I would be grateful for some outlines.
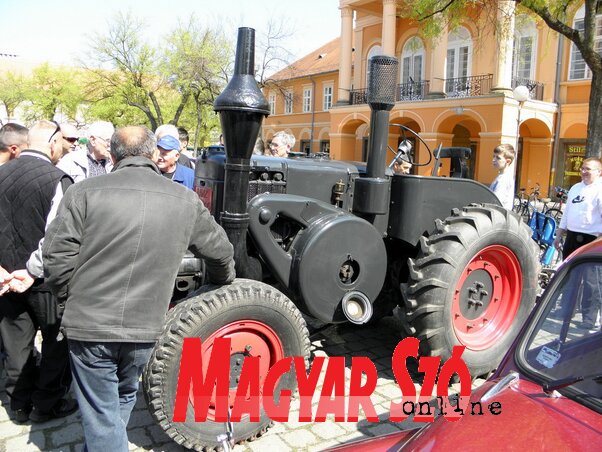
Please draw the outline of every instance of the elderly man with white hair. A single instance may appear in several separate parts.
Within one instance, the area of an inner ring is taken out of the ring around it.
[[[86,147],[76,150],[65,155],[56,166],[69,175],[76,182],[80,181],[93,176],[108,173],[112,170],[113,165],[110,156],[110,141],[114,131],[114,127],[110,122],[102,121],[98,121],[91,124],[88,129],[88,143]]]

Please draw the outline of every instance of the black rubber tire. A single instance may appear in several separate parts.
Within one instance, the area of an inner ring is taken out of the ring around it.
[[[551,216],[556,222],[557,226],[559,225],[562,218],[563,213],[560,209],[554,208],[550,208],[545,211],[545,215]]]
[[[454,345],[463,345],[456,332],[452,318],[452,309],[454,294],[464,272],[482,250],[492,246],[505,247],[516,258],[522,280],[522,292],[517,300],[516,314],[506,316],[508,324],[502,336],[487,348],[480,350],[471,349],[467,346],[462,356],[474,377],[488,373],[496,367],[514,339],[533,306],[537,292],[539,265],[537,261],[538,249],[531,237],[532,232],[517,214],[495,205],[470,205],[462,209],[454,209],[452,216],[443,221],[437,220],[435,233],[421,239],[420,249],[416,259],[408,259],[410,274],[407,293],[401,315],[402,321],[407,333],[420,339],[420,354],[431,356],[441,356],[442,360],[449,359]]]
[[[243,320],[254,320],[270,327],[276,334],[281,343],[285,356],[303,356],[308,360],[310,347],[309,336],[304,319],[294,304],[280,292],[267,284],[253,280],[237,279],[231,285],[203,287],[193,297],[180,303],[168,313],[164,329],[156,345],[143,375],[144,392],[149,410],[156,421],[175,442],[187,448],[202,451],[218,450],[217,436],[226,432],[225,424],[210,421],[195,423],[193,405],[189,403],[186,422],[178,423],[172,421],[181,354],[184,337],[196,337],[207,338],[224,326]],[[234,424],[234,442],[238,443],[256,438],[264,433],[272,423],[262,409],[260,421],[252,423],[247,417]],[[293,371],[281,378],[281,388],[296,389],[296,379]]]

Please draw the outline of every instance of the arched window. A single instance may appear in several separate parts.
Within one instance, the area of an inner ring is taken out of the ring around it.
[[[415,82],[419,82],[423,80],[425,53],[424,46],[422,40],[415,36],[407,41],[403,48],[401,59],[401,73],[400,77],[401,83]]]
[[[530,18],[524,15],[521,15],[516,18],[516,23],[514,39],[513,58],[513,77],[520,79],[527,79],[531,80],[535,78],[535,67],[537,43],[537,30],[535,22]]]
[[[569,80],[580,79],[590,79],[592,75],[590,70],[583,58],[578,48],[573,44],[571,44],[569,75]],[[594,47],[597,53],[602,53],[602,14],[598,14],[596,17],[596,21],[594,41]],[[584,30],[584,26],[585,4],[577,12],[574,19],[573,27],[581,32]]]
[[[456,84],[448,79],[467,77],[471,75],[472,41],[469,31],[464,27],[458,27],[448,35],[446,71],[446,92],[451,91]]]
[[[369,77],[370,71],[370,58],[377,55],[382,55],[382,47],[379,45],[373,45],[375,46],[371,47],[367,55],[366,66],[366,87],[368,84]]]

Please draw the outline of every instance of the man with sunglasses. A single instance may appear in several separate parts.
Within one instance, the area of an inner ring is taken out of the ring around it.
[[[29,420],[40,422],[69,415],[77,409],[76,401],[64,399],[71,382],[66,341],[58,338],[60,319],[56,301],[43,279],[37,279],[29,290],[19,293],[7,293],[0,297],[0,332],[6,353],[6,389],[15,421],[20,423]],[[59,124],[49,121],[39,121],[29,129],[27,145],[18,158],[10,161],[0,167],[0,266],[8,272],[23,269],[32,252],[37,249],[39,241],[44,237],[47,218],[54,215],[64,191],[72,182],[67,175],[54,166],[62,154],[62,134]],[[42,353],[39,369],[33,354],[35,336],[38,327],[42,334]]]
[[[77,149],[65,155],[56,166],[66,173],[76,182],[86,179],[93,176],[109,173],[112,169],[113,165],[110,156],[110,141],[114,131],[114,127],[110,122],[102,121],[98,121],[91,124],[88,129],[88,133],[89,137],[87,146],[81,149]]]
[[[79,133],[75,126],[69,123],[64,123],[60,124],[61,131],[63,136],[62,143],[63,157],[71,152],[75,151],[77,147],[79,138]]]

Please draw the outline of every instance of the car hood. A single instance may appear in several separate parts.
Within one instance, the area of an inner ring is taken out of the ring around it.
[[[554,398],[546,396],[539,385],[525,380],[521,380],[499,393],[487,402],[482,402],[483,415],[464,414],[457,422],[450,422],[442,417],[418,431],[407,431],[348,445],[343,450],[352,450],[361,445],[361,451],[401,450],[405,451],[452,450],[472,450],[479,451],[491,449],[518,450],[587,450],[602,440],[602,415],[564,397]],[[472,394],[471,401],[476,402],[496,381],[486,383]],[[501,413],[493,416],[487,406],[495,402],[501,403]]]

